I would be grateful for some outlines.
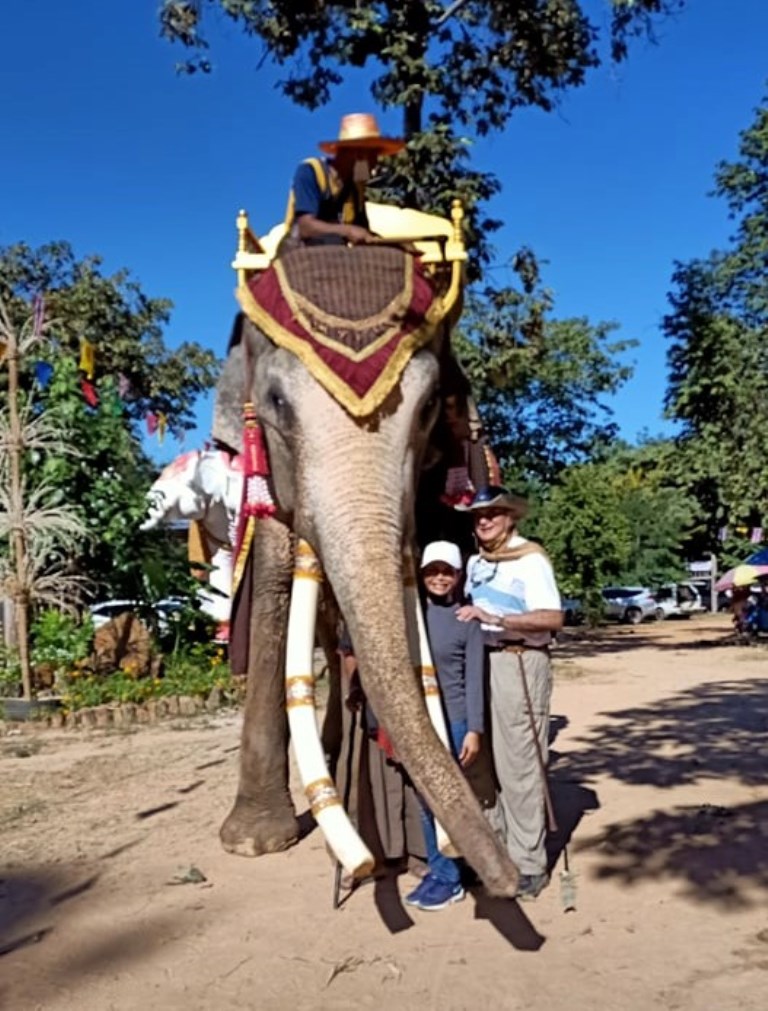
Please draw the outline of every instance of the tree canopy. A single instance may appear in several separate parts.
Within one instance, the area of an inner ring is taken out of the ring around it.
[[[163,0],[159,13],[161,35],[182,44],[194,54],[178,66],[184,71],[212,70],[210,33],[219,14],[227,16],[262,48],[263,56],[287,71],[277,86],[285,96],[309,110],[326,104],[347,73],[364,68],[370,72],[370,94],[376,106],[401,109],[406,151],[389,161],[378,182],[378,194],[407,206],[447,214],[451,197],[460,196],[467,207],[476,265],[489,259],[487,236],[499,223],[481,214],[477,206],[498,190],[495,176],[472,169],[466,158],[473,139],[504,128],[518,107],[553,108],[560,91],[580,85],[606,55],[617,61],[624,59],[633,35],[652,36],[655,20],[682,8],[685,0],[605,0],[590,17],[590,3],[576,0],[443,0],[378,0],[364,4],[328,0]],[[596,19],[610,14],[607,36],[602,45]]]
[[[488,287],[471,289],[459,328],[453,338],[455,350],[469,378],[491,441],[507,479],[516,484],[545,489],[566,466],[604,455],[617,433],[611,412],[602,398],[617,391],[633,372],[625,354],[637,344],[632,340],[611,340],[615,323],[591,323],[587,318],[554,319],[552,294],[541,284],[538,262],[529,250],[521,250],[514,263],[520,280],[519,287]]]
[[[67,546],[67,571],[87,577],[95,591],[132,599],[168,595],[172,579],[189,582],[182,546],[175,546],[163,531],[140,534],[137,528],[146,511],[145,495],[157,470],[142,447],[141,432],[148,415],[163,416],[169,432],[181,433],[194,427],[193,407],[197,395],[212,386],[218,369],[214,353],[189,342],[172,351],[165,344],[162,331],[172,309],[169,300],[148,298],[126,270],[104,276],[98,256],[78,260],[67,243],[53,243],[35,250],[22,243],[0,249],[0,296],[19,330],[36,314],[43,334],[21,363],[23,410],[29,418],[43,417],[67,444],[68,452],[50,452],[32,443],[24,447],[24,478],[27,489],[44,488],[51,503],[74,511],[81,522],[82,536]],[[94,346],[93,377],[86,396],[82,385],[81,342],[84,338]]]
[[[123,377],[125,389],[123,400],[127,417],[136,425],[149,414],[164,415],[170,431],[178,433],[194,428],[193,406],[197,395],[212,387],[218,370],[214,353],[190,341],[170,350],[164,342],[163,327],[169,320],[172,304],[168,299],[147,297],[126,269],[105,276],[100,256],[77,257],[68,242],[54,242],[35,249],[22,242],[0,248],[0,294],[17,326],[26,316],[36,298],[43,298],[44,316],[50,323],[43,358],[78,357],[83,338],[94,346],[96,377]]]
[[[680,424],[678,465],[681,479],[695,492],[705,519],[698,545],[699,550],[715,550],[720,527],[765,527],[768,523],[766,492],[768,484],[768,285],[768,109],[765,103],[755,113],[755,120],[741,135],[738,160],[718,166],[715,194],[726,201],[737,227],[729,248],[677,266],[670,298],[672,310],[663,320],[668,341],[669,378],[666,402],[667,414]]]

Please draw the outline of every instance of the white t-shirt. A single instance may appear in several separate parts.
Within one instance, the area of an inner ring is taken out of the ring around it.
[[[551,564],[544,555],[534,552],[514,561],[490,562],[475,554],[468,560],[465,593],[473,604],[494,615],[503,616],[539,610],[561,610],[561,600]],[[551,642],[551,633],[545,632],[518,634],[501,626],[482,624],[487,645],[498,645],[506,640],[523,641],[530,645],[542,646]],[[527,543],[525,538],[514,534],[507,543],[510,549]]]

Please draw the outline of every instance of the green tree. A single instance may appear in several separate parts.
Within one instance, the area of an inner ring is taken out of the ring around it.
[[[191,49],[195,54],[178,69],[210,71],[208,32],[216,14],[224,13],[263,47],[266,56],[288,72],[277,87],[292,101],[311,110],[326,103],[349,71],[369,70],[371,96],[378,106],[402,109],[403,134],[409,143],[382,176],[379,194],[427,211],[447,214],[452,196],[461,196],[467,209],[478,263],[488,258],[487,235],[498,223],[480,214],[477,205],[498,190],[496,177],[470,169],[466,153],[473,139],[504,128],[517,108],[534,106],[550,111],[562,90],[583,84],[588,71],[599,65],[603,56],[596,24],[587,14],[588,3],[571,0],[460,0],[378,0],[366,4],[342,0],[162,0],[159,16],[162,35]],[[651,35],[655,19],[682,8],[685,0],[605,0],[611,16],[607,47],[613,60],[624,59],[632,35]]]
[[[600,589],[617,579],[630,560],[632,548],[632,531],[630,522],[622,509],[622,497],[615,484],[606,479],[605,465],[587,463],[568,468],[534,517],[536,534],[543,542],[553,561],[561,590],[566,595],[580,598],[590,619],[596,618],[602,611]]]
[[[164,596],[189,584],[184,547],[161,530],[141,534],[137,529],[147,509],[144,497],[157,471],[142,449],[141,431],[146,413],[165,414],[170,432],[179,433],[194,426],[193,406],[199,393],[212,387],[218,370],[214,354],[196,344],[187,343],[172,351],[163,342],[163,327],[169,318],[171,302],[147,297],[125,269],[109,276],[102,273],[98,256],[77,260],[67,243],[53,243],[35,250],[22,243],[0,249],[0,296],[7,306],[10,323],[30,317],[35,300],[43,299],[45,337],[21,363],[21,384],[27,412],[46,417],[75,452],[46,453],[31,445],[23,458],[25,478],[32,487],[42,484],[79,517],[86,536],[68,549],[66,564],[70,570],[91,580],[99,594],[148,600]],[[95,345],[94,389],[99,401],[92,407],[84,399],[78,365],[82,337]],[[45,362],[53,370],[47,382],[37,382],[37,362]]]
[[[185,546],[163,529],[143,533],[138,529],[147,512],[146,494],[156,475],[156,467],[148,457],[134,433],[114,380],[107,376],[98,384],[99,402],[94,408],[86,405],[79,387],[77,363],[71,357],[56,357],[53,375],[45,390],[35,390],[36,398],[48,416],[66,432],[77,453],[58,455],[31,453],[28,462],[28,474],[50,486],[78,513],[87,535],[77,551],[70,554],[70,565],[89,577],[97,595],[150,602],[179,591],[189,582]]]
[[[52,324],[48,329],[49,356],[67,356],[78,361],[81,339],[88,339],[95,347],[97,377],[124,377],[126,415],[136,427],[149,412],[165,416],[171,431],[177,433],[194,428],[193,406],[198,395],[213,386],[217,372],[215,354],[195,343],[186,342],[170,350],[163,340],[163,327],[170,319],[171,301],[147,297],[126,269],[104,276],[98,255],[78,260],[68,242],[53,242],[35,249],[22,242],[0,248],[0,292],[13,322],[19,326],[36,298],[43,296],[46,319]]]
[[[600,589],[611,583],[655,587],[684,577],[686,545],[697,520],[697,504],[678,483],[675,461],[676,447],[671,440],[654,440],[634,447],[618,443],[604,460],[567,467],[530,519],[530,531],[542,540],[552,556],[564,594],[581,598],[593,619],[600,614]]]
[[[467,373],[491,441],[507,479],[514,484],[545,489],[564,467],[604,455],[615,437],[616,428],[603,397],[615,393],[633,372],[622,358],[637,342],[630,340],[611,340],[614,323],[591,324],[586,318],[552,319],[552,294],[541,285],[538,265],[531,251],[522,250],[515,259],[521,289],[488,287],[470,292],[458,331],[454,335],[454,348]]]
[[[700,521],[698,505],[681,484],[678,475],[676,447],[671,440],[646,441],[637,447],[617,446],[605,463],[606,477],[618,492],[621,511],[628,521],[632,545],[630,554],[620,573],[621,583],[653,587],[683,578],[686,574],[685,562],[688,544]]]
[[[680,476],[696,496],[705,519],[696,547],[701,551],[718,549],[717,531],[721,527],[767,526],[766,491],[768,487],[768,268],[768,109],[765,104],[757,110],[754,121],[741,135],[738,161],[718,166],[715,194],[726,201],[737,227],[730,247],[702,259],[676,265],[670,302],[673,309],[664,320],[664,330],[669,339],[666,413],[680,424],[678,467]]]

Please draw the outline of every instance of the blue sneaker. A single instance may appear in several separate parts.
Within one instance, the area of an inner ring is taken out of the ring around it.
[[[404,901],[406,905],[411,906],[418,907],[423,893],[428,890],[431,885],[435,880],[428,872],[410,893],[405,896]]]
[[[437,911],[443,909],[452,904],[462,901],[465,896],[465,891],[460,883],[450,884],[436,878],[432,877],[427,886],[421,893],[417,905],[422,911]]]

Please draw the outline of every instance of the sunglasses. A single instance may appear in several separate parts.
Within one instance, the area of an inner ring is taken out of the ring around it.
[[[474,522],[478,523],[481,519],[492,520],[504,515],[509,515],[509,510],[507,509],[496,507],[487,507],[489,508],[479,509],[474,511]]]

